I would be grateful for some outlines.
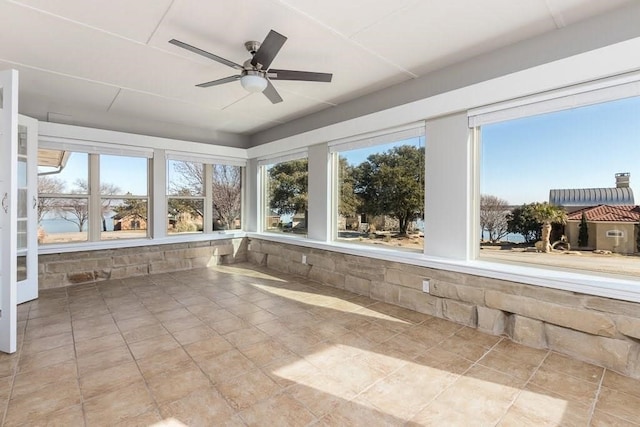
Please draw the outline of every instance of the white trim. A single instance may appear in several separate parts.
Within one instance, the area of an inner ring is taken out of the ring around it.
[[[258,159],[258,167],[269,165],[290,161],[295,160],[306,158],[308,157],[308,151],[306,148],[303,150],[299,150],[288,152],[282,153],[278,155],[269,156],[265,156]]]
[[[99,142],[143,148],[172,150],[179,146],[182,151],[193,153],[200,153],[233,158],[247,158],[247,149],[189,141],[165,138],[92,128],[47,122],[39,122],[39,133],[40,137],[56,137],[64,139],[69,142],[79,141],[82,143],[91,141],[91,143]]]
[[[341,139],[335,140],[328,143],[330,153],[369,147],[423,136],[425,135],[425,122],[422,121],[395,128],[383,130]]]
[[[246,159],[241,159],[216,156],[204,155],[174,151],[165,151],[165,158],[168,160],[173,160],[196,163],[237,166],[242,167],[246,167],[247,161]]]
[[[364,133],[374,129],[391,128],[405,123],[431,119],[533,94],[540,93],[618,74],[622,72],[640,69],[640,56],[636,54],[640,49],[640,37],[638,37],[508,74],[437,94],[401,105],[285,137],[247,149],[249,158],[263,156],[270,152],[282,151],[283,147],[300,149],[310,145]]]
[[[58,138],[54,137],[40,136],[39,141],[39,147],[49,149],[65,151],[86,153],[93,154],[114,155],[136,157],[153,158],[153,149],[147,149],[136,147],[92,141],[81,142],[79,141],[70,141],[65,138]]]
[[[537,115],[565,110],[631,97],[640,96],[640,72],[633,72],[571,86],[530,96],[503,102],[469,110],[469,128],[510,120]]]
[[[220,240],[229,239],[241,238],[246,236],[244,231],[221,230],[210,233],[177,234],[154,239],[152,238],[139,238],[111,240],[105,240],[93,242],[76,242],[64,244],[48,244],[39,246],[38,251],[39,255],[51,254],[113,249],[122,248],[139,247],[170,244]]]
[[[374,248],[365,248],[358,245],[335,242],[321,242],[276,234],[246,233],[247,237],[283,243],[353,255],[454,272],[550,288],[635,302],[640,302],[640,281],[629,280],[556,270],[475,260],[455,260],[425,256],[419,253],[403,252],[394,249]]]

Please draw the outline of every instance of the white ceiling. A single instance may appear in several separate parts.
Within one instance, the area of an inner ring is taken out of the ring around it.
[[[615,9],[634,0],[214,0],[0,0],[1,32],[0,47],[0,70],[14,68],[20,71],[20,112],[42,120],[203,142],[234,144],[230,134],[249,135],[379,90],[469,58]],[[195,84],[237,74],[235,70],[167,43],[172,37],[241,64],[250,57],[243,45],[246,40],[262,41],[271,28],[289,38],[272,64],[274,68],[327,72],[334,74],[332,83],[280,81],[273,82],[285,102],[273,105],[261,94],[246,93],[237,82],[204,89]]]

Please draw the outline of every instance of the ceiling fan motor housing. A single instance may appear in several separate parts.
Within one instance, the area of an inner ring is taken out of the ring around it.
[[[257,41],[248,41],[244,44],[246,49],[250,52],[252,56],[257,52],[261,45],[261,43]]]

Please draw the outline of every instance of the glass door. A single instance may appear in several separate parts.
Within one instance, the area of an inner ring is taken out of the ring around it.
[[[18,99],[18,74],[16,70],[0,71],[0,351],[11,353],[16,352],[17,334],[17,294],[16,290],[17,274],[17,205],[15,201],[17,193],[17,155],[18,111],[17,107]]]
[[[18,121],[17,173],[17,264],[17,304],[32,300],[38,297],[37,242],[37,209],[38,205],[37,190],[37,120],[20,115]]]

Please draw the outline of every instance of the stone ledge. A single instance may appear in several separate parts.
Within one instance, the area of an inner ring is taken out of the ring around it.
[[[514,313],[533,319],[538,319],[550,323],[589,333],[595,335],[610,337],[616,336],[616,328],[612,319],[606,315],[588,310],[540,301],[532,298],[515,295],[506,294],[488,289],[485,293],[485,305],[491,308],[499,309],[507,312]]]

